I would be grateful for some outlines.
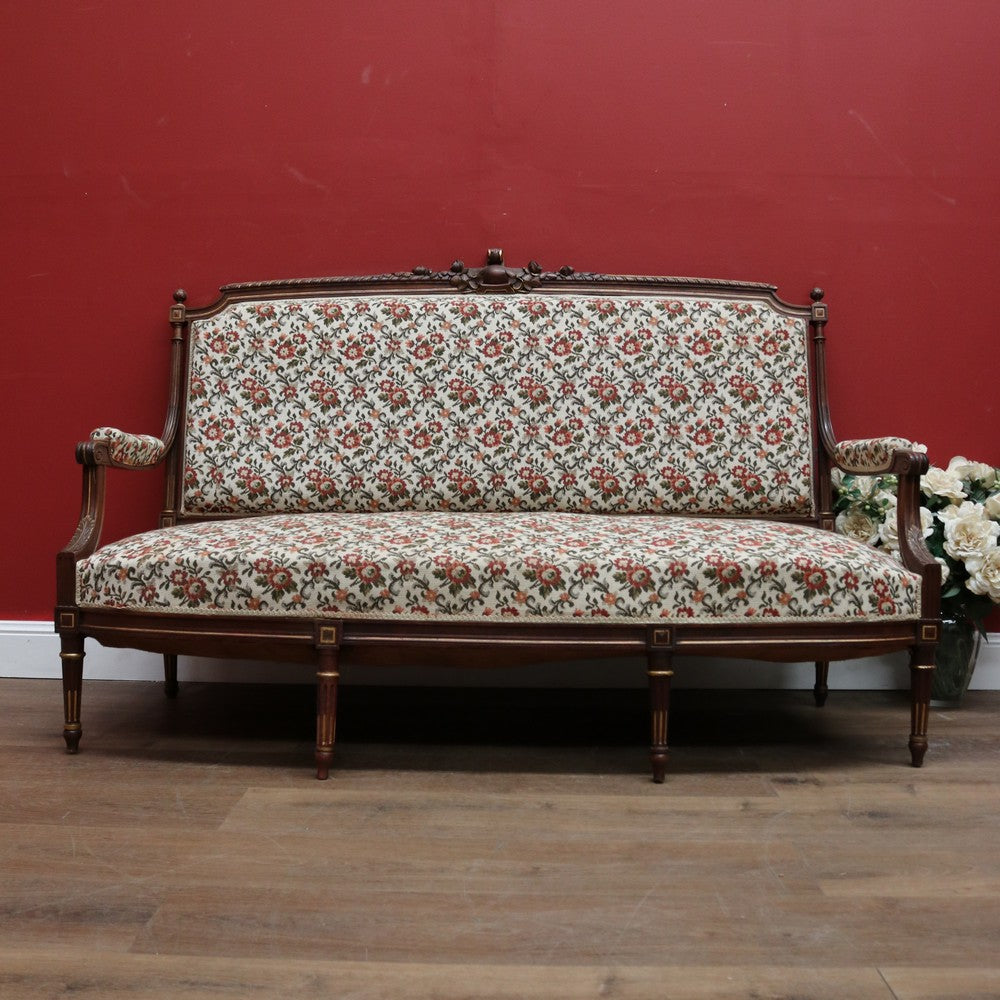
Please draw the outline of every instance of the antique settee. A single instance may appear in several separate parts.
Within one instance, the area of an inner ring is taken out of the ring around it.
[[[770,284],[595,274],[510,267],[492,250],[485,265],[374,276],[227,285],[214,305],[190,309],[181,290],[170,310],[171,352],[169,411],[159,438],[102,426],[76,448],[83,471],[83,500],[77,531],[58,557],[55,626],[61,638],[66,745],[77,752],[85,639],[164,654],[167,694],[176,695],[178,654],[313,663],[317,680],[316,776],[327,777],[333,756],[338,678],[342,662],[482,666],[613,657],[647,671],[651,695],[650,755],[654,780],[663,781],[668,754],[667,717],[676,654],[816,662],[816,702],[826,699],[829,661],[908,649],[912,683],[909,751],[918,767],[926,750],[930,680],[939,628],[939,567],[923,545],[918,513],[919,479],[927,460],[903,437],[837,442],[830,426],[824,368],[826,305],[818,288],[808,306],[785,303]],[[898,475],[899,559],[836,533],[830,506],[833,466],[853,472]],[[144,469],[165,468],[165,497],[158,527],[133,537],[101,544],[107,468]]]

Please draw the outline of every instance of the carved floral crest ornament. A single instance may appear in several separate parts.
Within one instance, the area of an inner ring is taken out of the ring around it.
[[[470,269],[460,260],[456,260],[447,274],[449,283],[459,291],[500,291],[505,290],[517,292],[529,290],[538,286],[544,273],[540,265],[533,260],[524,268],[512,269],[505,266],[503,259],[503,251],[499,249],[490,249],[487,253],[487,262],[485,266]],[[422,277],[432,277],[434,273],[428,267],[415,267],[412,274]],[[567,277],[574,273],[571,267],[566,266],[560,269],[558,276]]]

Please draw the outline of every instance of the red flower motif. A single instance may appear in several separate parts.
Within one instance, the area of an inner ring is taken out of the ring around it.
[[[380,568],[376,563],[369,561],[364,561],[358,563],[355,567],[355,571],[360,582],[369,586],[373,586],[382,580],[382,573]]]
[[[653,585],[653,574],[649,567],[638,564],[633,564],[626,567],[624,572],[626,580],[631,588],[635,590],[643,590],[650,589]]]
[[[288,591],[293,588],[294,580],[292,572],[288,569],[284,567],[276,567],[269,570],[266,574],[267,583],[273,591],[278,592]]]
[[[448,479],[459,493],[464,496],[469,496],[474,495],[479,492],[478,484],[472,475],[460,469],[453,469],[448,472]]]
[[[473,581],[472,571],[468,565],[458,561],[450,561],[444,567],[444,574],[449,583],[459,587],[469,586]]]
[[[520,469],[518,474],[520,479],[534,496],[547,495],[550,491],[549,483],[545,476],[528,467]]]
[[[562,577],[559,568],[553,564],[538,564],[533,570],[535,577],[544,588],[553,589],[562,585]]]

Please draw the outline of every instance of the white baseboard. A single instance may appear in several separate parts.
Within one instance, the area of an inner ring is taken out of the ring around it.
[[[345,683],[490,687],[641,687],[646,684],[645,667],[632,658],[514,667],[507,670],[343,666],[342,672]],[[719,658],[677,657],[674,664],[676,686],[690,688],[739,688],[803,689],[813,687],[813,664],[779,664]],[[59,641],[49,621],[0,621],[0,677],[60,678]],[[313,682],[313,671],[308,665],[186,657],[179,658],[180,681],[240,681],[258,683]],[[830,671],[830,688],[865,690],[908,688],[907,655],[899,654],[834,663]],[[135,650],[106,648],[91,640],[86,645],[85,678],[98,679],[158,681],[162,679],[162,657]],[[1000,690],[1000,634],[991,634],[989,643],[983,643],[971,688],[983,690]]]

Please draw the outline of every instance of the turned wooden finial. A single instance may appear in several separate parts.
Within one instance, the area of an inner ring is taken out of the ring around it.
[[[184,304],[187,298],[187,292],[183,289],[178,289],[173,293],[174,305],[170,306],[169,319],[174,328],[174,339],[179,338],[180,324],[184,323],[186,319],[186,308]]]
[[[482,270],[480,279],[483,284],[497,286],[510,284],[511,276],[503,262],[503,249],[488,249],[487,254],[487,264]]]
[[[817,334],[817,338],[821,338],[822,328],[828,320],[828,306],[821,301],[825,294],[823,288],[815,287],[810,294],[813,304],[811,310],[812,321],[815,326]]]

